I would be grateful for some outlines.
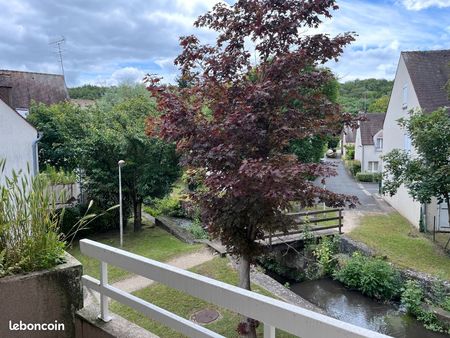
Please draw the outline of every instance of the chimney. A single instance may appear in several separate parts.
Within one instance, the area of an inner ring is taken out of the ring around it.
[[[0,99],[4,101],[7,104],[12,107],[12,87],[4,86],[0,86]]]

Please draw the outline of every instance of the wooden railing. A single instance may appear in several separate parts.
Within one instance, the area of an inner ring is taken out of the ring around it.
[[[286,232],[279,232],[273,233],[269,232],[269,233],[263,237],[271,242],[271,238],[276,237],[286,236],[305,233],[306,232],[315,232],[315,231],[332,229],[337,228],[340,234],[342,234],[343,221],[343,217],[342,213],[343,209],[326,209],[324,210],[316,210],[297,212],[287,213],[287,215],[293,217],[295,222],[299,227],[290,230]],[[320,226],[321,223],[329,222],[331,221],[337,221],[332,223],[334,224]],[[319,215],[323,215],[327,217],[319,217]],[[326,215],[333,214],[330,216]],[[337,216],[333,215],[337,214]]]

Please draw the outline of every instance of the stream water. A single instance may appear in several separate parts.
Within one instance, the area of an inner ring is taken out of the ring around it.
[[[308,281],[291,285],[290,289],[298,295],[325,310],[328,315],[338,319],[358,326],[363,327],[398,338],[433,338],[450,337],[447,335],[433,332],[425,329],[421,323],[406,315],[396,305],[380,303],[362,295],[358,292],[346,289],[343,285],[338,282],[328,279],[321,279],[323,280]]]

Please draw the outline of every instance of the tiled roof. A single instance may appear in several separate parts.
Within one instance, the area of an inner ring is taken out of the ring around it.
[[[445,87],[450,77],[450,50],[438,50],[434,51],[422,51],[402,52],[401,54],[405,63],[421,107],[425,111],[430,112],[435,110],[440,107],[450,107],[450,102],[447,91]]]
[[[11,87],[10,100],[12,101],[8,103],[14,108],[29,108],[32,100],[42,103],[49,104],[53,104],[70,99],[68,93],[63,76],[61,75],[40,73],[17,71],[7,70],[0,70],[0,87]]]
[[[383,124],[385,113],[370,113],[364,115],[366,120],[361,121],[359,128],[360,128],[361,140],[362,145],[374,145],[373,137],[381,130],[383,129]]]

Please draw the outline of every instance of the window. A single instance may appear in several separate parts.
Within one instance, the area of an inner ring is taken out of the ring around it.
[[[403,97],[402,108],[405,109],[407,108],[408,94],[408,86],[405,84],[403,87]]]
[[[378,137],[376,140],[376,150],[378,150],[378,151],[382,150],[383,146],[383,139],[382,137]]]
[[[377,161],[369,161],[368,164],[368,171],[371,172],[378,172],[378,166],[379,162]]]
[[[407,151],[411,151],[411,139],[408,133],[405,133],[404,136],[404,150]]]

